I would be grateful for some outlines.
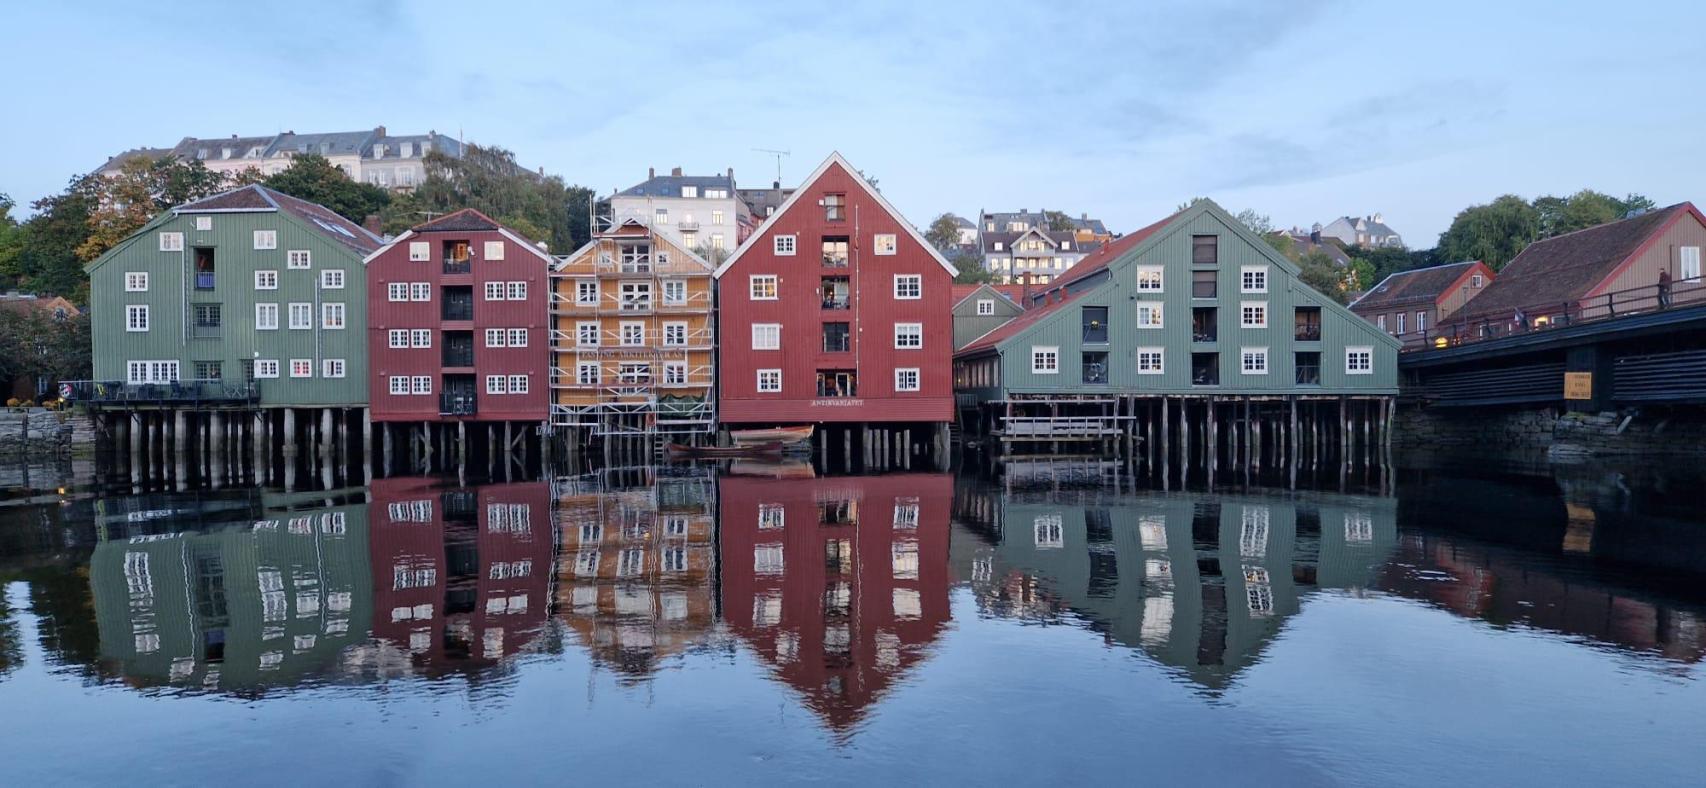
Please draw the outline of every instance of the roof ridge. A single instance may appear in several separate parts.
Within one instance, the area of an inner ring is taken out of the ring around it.
[[[1547,243],[1590,231],[1596,230],[1631,221],[1661,214],[1665,214],[1691,204],[1685,201],[1660,208],[1656,208],[1642,213],[1605,222],[1531,242],[1530,246]]]

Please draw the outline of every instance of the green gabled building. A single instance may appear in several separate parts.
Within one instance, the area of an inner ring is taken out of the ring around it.
[[[1278,418],[1293,426],[1297,408],[1339,439],[1383,424],[1396,392],[1399,342],[1301,281],[1297,266],[1211,201],[1201,200],[1165,219],[1109,243],[1049,284],[1027,311],[960,348],[955,355],[956,399],[966,427],[1001,436],[1005,441],[1077,439],[1113,443],[1135,434],[1160,443],[1174,418],[1201,443],[1219,439],[1217,428],[1235,419],[1245,440],[1261,441],[1259,422]]]
[[[229,447],[237,457],[248,424],[253,423],[255,455],[274,443],[288,447],[297,441],[296,423],[318,424],[322,432],[304,436],[311,441],[360,428],[368,403],[365,271],[361,259],[381,245],[381,239],[328,209],[258,185],[250,185],[167,210],[86,267],[90,276],[95,380],[72,384],[72,398],[105,412],[130,415],[109,425],[133,439],[154,454],[146,439],[165,440],[165,425],[170,422],[177,454],[195,434],[210,455]],[[201,421],[176,417],[188,411]]]

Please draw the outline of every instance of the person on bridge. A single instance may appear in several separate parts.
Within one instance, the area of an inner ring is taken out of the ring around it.
[[[1525,332],[1529,329],[1529,324],[1527,315],[1520,307],[1515,311],[1514,318],[1518,328],[1518,331]]]
[[[1670,275],[1668,269],[1661,268],[1658,278],[1658,299],[1660,308],[1668,308],[1671,303],[1671,298],[1672,280]]]

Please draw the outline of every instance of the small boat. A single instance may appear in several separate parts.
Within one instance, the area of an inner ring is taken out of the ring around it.
[[[802,426],[770,428],[764,429],[731,430],[729,434],[731,439],[736,446],[757,445],[776,443],[787,445],[808,441],[814,433],[814,428],[811,424]]]
[[[775,457],[758,458],[746,457],[731,460],[727,472],[732,475],[761,477],[779,479],[811,479],[817,476],[811,463],[797,460],[785,460]]]
[[[780,455],[785,447],[782,443],[773,441],[769,443],[721,447],[715,446],[694,446],[672,443],[666,445],[666,451],[670,457],[720,458],[739,457],[771,456]]]

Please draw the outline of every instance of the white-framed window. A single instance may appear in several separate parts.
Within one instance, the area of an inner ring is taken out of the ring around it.
[[[208,216],[196,216],[194,219],[194,227],[196,231],[201,232],[212,231],[212,217]]]
[[[897,235],[890,233],[880,233],[875,235],[873,247],[875,256],[891,256],[897,254]]]
[[[599,323],[595,321],[578,321],[576,328],[576,345],[584,347],[597,347],[600,343]]]
[[[691,185],[681,186],[681,195],[685,198],[698,198],[698,187]]]
[[[167,383],[179,380],[179,361],[127,361],[127,382],[135,384],[146,383]]]
[[[527,287],[528,283],[525,281],[513,281],[507,283],[507,296],[508,300],[524,301],[527,297]]]
[[[323,302],[322,306],[322,328],[327,329],[342,329],[346,326],[345,317],[345,304],[341,302]]]
[[[575,292],[575,302],[577,306],[597,306],[600,299],[600,289],[598,280],[577,280]]]
[[[640,321],[624,321],[619,324],[619,345],[629,347],[641,346],[645,345],[645,323]]]
[[[508,393],[507,384],[509,378],[505,375],[488,375],[484,378],[486,383],[485,392],[488,394],[504,394]]]
[[[1242,328],[1266,328],[1268,324],[1267,302],[1261,301],[1245,301],[1240,303],[1240,324]]]
[[[181,232],[162,232],[158,234],[158,243],[159,251],[166,252],[181,252],[184,248],[184,234]]]
[[[126,305],[126,332],[148,332],[150,324],[150,316],[149,305]]]
[[[1372,366],[1373,350],[1372,346],[1351,346],[1346,348],[1346,374],[1370,375],[1374,372]]]
[[[529,342],[529,330],[524,328],[512,328],[508,330],[508,346],[514,348],[528,347]]]
[[[778,277],[774,275],[750,275],[749,280],[749,299],[754,300],[776,300],[778,296]]]
[[[667,322],[662,325],[662,342],[664,346],[685,346],[687,342],[688,323],[684,322]]]
[[[916,300],[921,298],[922,276],[917,274],[896,274],[893,280],[893,291],[895,299],[904,300]]]
[[[409,261],[414,262],[429,262],[431,259],[431,246],[430,242],[424,241],[411,241],[409,244]]]
[[[669,214],[667,208],[656,208],[654,211],[654,226],[660,226],[667,225],[669,221]]]
[[[782,374],[780,369],[758,369],[757,374],[757,391],[761,393],[775,393],[782,391]]]
[[[255,308],[255,329],[260,330],[278,330],[280,311],[278,303],[256,303]]]
[[[389,302],[407,302],[409,294],[409,283],[394,282],[387,284],[387,297]]]
[[[894,323],[894,348],[899,349],[922,349],[922,323]]]
[[[1244,347],[1240,353],[1242,374],[1251,375],[1268,375],[1268,347]]]
[[[1386,332],[1387,326],[1386,316],[1382,314],[1376,316],[1376,324],[1379,329]]]
[[[255,376],[258,379],[277,379],[280,375],[280,362],[275,359],[257,359],[254,364]]]
[[[489,328],[484,331],[485,347],[490,348],[500,348],[506,346],[507,333],[503,328]]]
[[[581,385],[599,385],[601,381],[601,368],[599,363],[595,361],[582,361],[577,363],[577,383]]]
[[[995,301],[992,299],[978,299],[976,303],[976,314],[979,316],[990,316],[995,314]]]
[[[415,376],[411,378],[411,390],[414,395],[430,395],[433,391],[433,378],[430,376]]]
[[[1417,311],[1415,314],[1415,331],[1419,333],[1425,333],[1426,329],[1426,317],[1427,313],[1424,311]]]
[[[410,347],[418,349],[432,348],[433,329],[412,329],[409,331],[410,339]]]
[[[1478,273],[1471,276],[1471,287],[1478,289],[1482,287],[1484,283],[1484,276]]]
[[[307,378],[312,377],[313,359],[290,359],[290,377],[295,378]]]
[[[403,349],[409,347],[409,330],[405,329],[390,329],[388,332],[388,347],[392,349]]]
[[[149,287],[149,274],[146,272],[125,272],[125,292],[147,292]]]
[[[663,280],[662,285],[662,297],[665,304],[676,305],[685,304],[687,300],[687,283],[683,280]]]
[[[518,375],[510,375],[508,379],[509,393],[514,394],[527,394],[529,391],[529,377],[523,373]]]
[[[1136,266],[1137,292],[1148,292],[1159,293],[1164,292],[1164,268],[1160,266]]]
[[[720,210],[713,210],[711,213],[711,224],[716,225],[723,225],[724,212]]]
[[[1164,311],[1163,305],[1157,302],[1140,302],[1137,308],[1137,327],[1141,329],[1163,329]]]
[[[256,270],[254,273],[254,286],[256,290],[276,290],[278,287],[278,271],[274,270]]]
[[[277,248],[277,234],[276,230],[255,230],[253,233],[253,248],[256,250],[271,250]]]
[[[664,363],[663,368],[664,384],[669,385],[681,385],[686,383],[687,373],[686,363],[681,361],[670,361]]]
[[[994,244],[994,251],[1003,251],[1003,242],[997,241]]]
[[[489,261],[501,261],[505,259],[505,242],[497,240],[484,241],[483,248],[483,259]]]
[[[894,391],[899,392],[913,392],[920,391],[920,368],[895,368],[894,373]]]
[[[1136,349],[1138,374],[1157,375],[1164,374],[1164,349],[1160,347],[1140,347]]]
[[[1396,334],[1399,335],[1406,333],[1406,314],[1402,312],[1395,313],[1395,320]]]
[[[1240,293],[1268,293],[1268,266],[1262,265],[1255,266],[1242,266],[1240,270],[1241,277],[1240,282]]]
[[[795,235],[777,235],[773,237],[773,254],[780,256],[793,256],[796,252],[797,240]]]
[[[346,375],[346,363],[344,359],[339,359],[330,358],[322,360],[322,377],[331,379],[344,378]]]
[[[725,239],[723,234],[719,233],[712,233],[709,240],[710,248],[714,250],[720,250],[724,249]]]
[[[410,395],[410,378],[407,376],[389,376],[388,381],[388,392],[392,395]]]
[[[304,330],[312,328],[312,303],[292,302],[289,306],[289,328],[295,330]]]
[[[761,323],[751,325],[752,350],[778,350],[780,346],[781,325],[774,323]]]
[[[1031,371],[1035,374],[1057,374],[1059,370],[1059,346],[1033,346],[1031,350]]]
[[[425,282],[419,282],[417,283],[410,283],[409,287],[410,293],[410,300],[418,302],[429,302],[431,298],[432,287],[431,283]]]
[[[308,269],[312,267],[311,258],[311,250],[289,250],[287,253],[287,269]]]
[[[344,289],[345,273],[342,269],[325,269],[320,272],[320,285],[322,289]]]
[[[483,290],[484,300],[489,301],[497,301],[504,300],[505,296],[505,283],[496,281],[489,281],[484,284]]]
[[[1685,280],[1692,280],[1701,278],[1701,259],[1699,246],[1681,246],[1679,250],[1678,279]]]

